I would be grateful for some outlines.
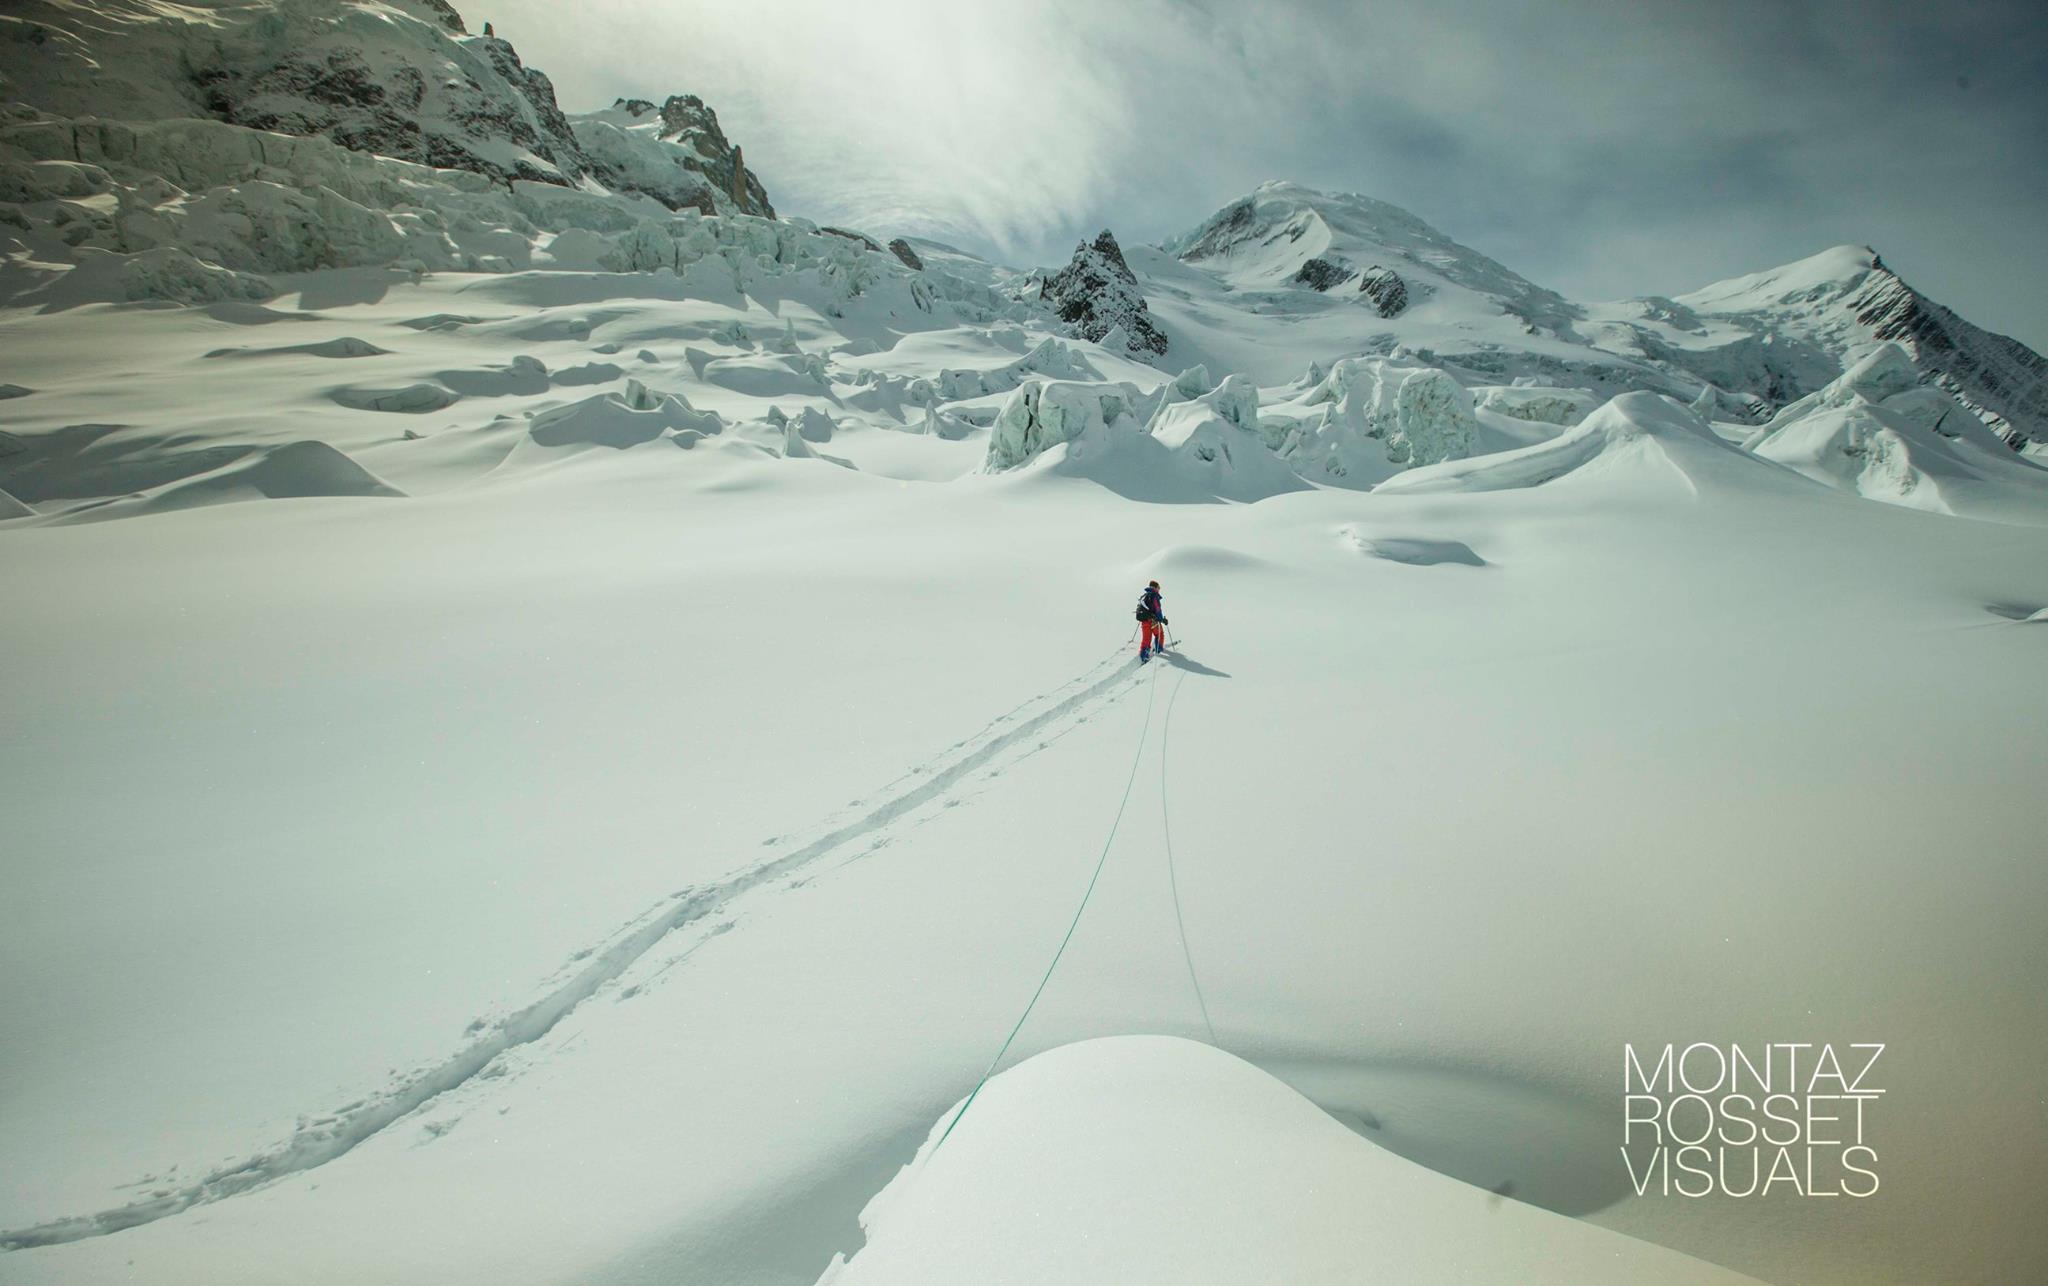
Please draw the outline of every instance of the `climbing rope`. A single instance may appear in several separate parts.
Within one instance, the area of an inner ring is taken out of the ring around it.
[[[962,1103],[933,1148],[934,1156],[957,1126],[1008,1052],[1044,991],[1074,935],[1102,874],[1132,791],[1148,737],[1156,691],[1156,669],[1153,679],[1146,684],[1148,695],[1144,722],[1123,795],[1095,867],[1063,938],[1026,1006],[974,1088]]]
[[[1178,694],[1187,677],[1187,670],[1182,670],[1177,678],[1162,721],[1162,735],[1160,751],[1160,793],[1162,828],[1165,844],[1166,864],[1178,934],[1191,984],[1211,1046],[1220,1048],[1189,946],[1178,887],[1170,830],[1170,812],[1167,801],[1167,751],[1170,744],[1170,724]]]

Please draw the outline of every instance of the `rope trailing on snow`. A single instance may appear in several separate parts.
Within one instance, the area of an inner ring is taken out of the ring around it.
[[[1187,670],[1182,670],[1178,675],[1163,718],[1160,754],[1160,801],[1167,870],[1178,934],[1193,991],[1212,1047],[1221,1048],[1208,1009],[1189,946],[1178,887],[1170,830],[1170,812],[1167,801],[1167,751],[1170,744],[1171,718],[1180,689],[1187,677]]]
[[[1090,878],[1065,934],[1030,999],[994,1057],[933,1147],[934,1156],[957,1126],[1008,1052],[1049,983],[1083,916],[1103,871],[1130,797],[1148,737],[1157,683],[1157,670],[1147,685],[1148,697],[1144,722],[1125,788],[1109,832]]]

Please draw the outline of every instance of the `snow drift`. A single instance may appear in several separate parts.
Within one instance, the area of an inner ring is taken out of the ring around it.
[[[1554,439],[1515,450],[1436,464],[1391,477],[1374,488],[1376,493],[1419,494],[1490,491],[1538,487],[1570,477],[1619,485],[1677,485],[1682,493],[1697,495],[1702,485],[1760,486],[1771,489],[1805,485],[1795,476],[1724,441],[1693,411],[1655,393],[1637,392],[1612,399],[1576,426]]]
[[[1659,1247],[1474,1189],[1394,1156],[1348,1130],[1293,1090],[1251,1065],[1208,1046],[1168,1037],[1132,1036],[1087,1041],[1045,1052],[991,1079],[941,1147],[949,1110],[913,1161],[861,1213],[867,1245],[826,1272],[819,1286],[950,1286],[961,1282],[1053,1281],[1075,1284],[1168,1281],[1185,1286],[1237,1286],[1244,1282],[1466,1284],[1484,1282],[1634,1286],[1646,1282],[1729,1286],[1754,1280]]]
[[[257,499],[300,499],[320,497],[398,497],[404,494],[368,471],[345,454],[321,441],[306,440],[256,450],[231,464],[131,496],[74,507],[56,514],[50,521],[65,523],[100,521]]]
[[[722,430],[722,421],[716,415],[697,411],[678,395],[660,393],[635,380],[628,380],[624,391],[602,393],[533,416],[526,433],[531,442],[542,447],[596,446],[622,450],[669,435],[685,446]]]

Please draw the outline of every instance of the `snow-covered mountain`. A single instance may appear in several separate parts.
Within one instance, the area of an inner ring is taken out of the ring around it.
[[[1757,421],[1827,384],[1876,343],[1898,342],[1924,376],[1950,392],[2015,447],[2048,441],[2048,362],[2016,341],[1982,331],[1908,287],[1868,249],[1843,246],[1791,265],[1708,286],[1685,296],[1580,305],[1539,287],[1395,206],[1358,194],[1323,194],[1288,183],[1269,183],[1162,246],[1159,254],[1134,256],[1143,290],[1171,336],[1183,336],[1182,353],[1256,370],[1265,338],[1283,324],[1290,343],[1333,354],[1407,355],[1450,365],[1470,383],[1519,379],[1608,391],[1642,386],[1704,403],[1717,414]]]
[[[548,76],[524,65],[513,45],[491,34],[473,35],[446,0],[208,0],[187,4],[119,0],[83,5],[53,0],[26,0],[0,19],[0,86],[7,98],[58,117],[133,122],[195,118],[295,136],[326,139],[350,150],[482,175],[497,181],[530,180],[567,186],[589,183],[654,197],[667,207],[772,214],[764,192],[700,99],[677,95],[662,105],[620,102],[613,110],[573,119],[561,112]]]
[[[0,14],[0,496],[0,745],[0,1157],[0,1278],[29,1285],[355,1283],[1103,1280],[1548,1282],[2041,1280],[2048,1252],[2024,1195],[2048,1185],[2048,1137],[2027,1113],[2048,1037],[1999,998],[2041,994],[2034,789],[2048,697],[2033,683],[2048,606],[2048,487],[2036,354],[1968,326],[1853,249],[1669,299],[1574,303],[1378,199],[1268,183],[1159,247],[1094,236],[1064,265],[1020,271],[933,241],[780,214],[709,106],[687,92],[571,115],[510,47],[432,0],[25,0]],[[1883,1118],[1885,1202],[1694,1202],[1633,1192],[1614,1152],[1617,1051],[1705,1016],[1785,1039],[1894,1039],[1903,1112]],[[1128,654],[1132,595],[1162,580],[1181,649],[1142,667]]]
[[[1587,331],[1602,345],[1696,375],[1770,413],[1840,375],[1854,355],[1877,343],[1898,343],[1924,377],[1948,391],[2015,448],[2048,441],[2048,361],[2016,340],[1984,331],[1906,285],[1869,247],[1838,246],[1799,262],[1713,284],[1674,299],[1647,298],[1591,307]]]

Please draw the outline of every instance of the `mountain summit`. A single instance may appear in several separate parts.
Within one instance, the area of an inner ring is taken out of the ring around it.
[[[1778,268],[1719,282],[1671,300],[1635,301],[1637,315],[1628,321],[1641,351],[1713,379],[1732,374],[1763,401],[1774,405],[1811,392],[1841,373],[1853,352],[1872,344],[1898,343],[1924,377],[1959,399],[2012,446],[2048,441],[2048,361],[2019,341],[1978,328],[1906,284],[1870,247],[1844,245]]]
[[[1754,423],[1832,382],[1876,344],[1898,343],[1925,379],[1953,395],[2014,448],[2048,441],[2048,362],[2018,341],[1982,330],[1909,286],[1868,247],[1839,246],[1795,263],[1711,285],[1686,295],[1579,304],[1530,281],[1397,206],[1361,194],[1321,192],[1291,183],[1271,181],[1154,250],[1131,253],[1139,287],[1184,357],[1277,380],[1299,359],[1328,360],[1343,354],[1410,355],[1451,366],[1473,383],[1522,378],[1609,393],[1644,386]]]

